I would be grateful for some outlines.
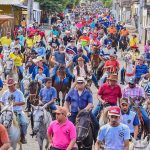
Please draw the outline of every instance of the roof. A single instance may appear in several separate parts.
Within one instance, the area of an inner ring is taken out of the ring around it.
[[[21,1],[22,0],[0,0],[0,5],[18,5],[22,4]]]
[[[0,15],[0,25],[7,21],[11,19],[15,19],[13,17],[6,15]]]

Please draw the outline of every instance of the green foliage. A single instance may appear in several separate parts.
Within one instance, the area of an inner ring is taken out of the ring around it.
[[[45,10],[50,10],[52,12],[62,12],[68,5],[72,8],[80,2],[80,0],[34,0],[38,2],[39,2],[42,9]]]
[[[112,5],[112,0],[101,0],[103,3],[105,7],[110,8]]]
[[[52,12],[62,12],[66,7],[70,1],[71,0],[35,0],[40,3],[41,8],[44,10],[50,10]]]

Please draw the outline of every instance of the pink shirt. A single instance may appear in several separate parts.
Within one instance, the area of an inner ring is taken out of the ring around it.
[[[49,126],[47,131],[48,135],[52,135],[52,139],[53,147],[64,150],[67,149],[68,146],[73,139],[76,140],[76,129],[73,123],[67,119],[65,123],[63,124],[61,124],[56,120],[52,122],[51,123]]]

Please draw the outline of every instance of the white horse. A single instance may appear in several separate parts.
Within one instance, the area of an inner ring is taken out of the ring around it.
[[[43,150],[43,142],[45,138],[46,140],[46,144],[45,148],[48,149],[49,141],[48,143],[47,130],[48,126],[52,120],[50,113],[45,109],[46,105],[42,106],[33,106],[32,104],[33,110],[34,108],[33,115],[33,132],[37,135],[37,139],[39,146],[40,150]]]
[[[145,139],[137,140],[135,140],[132,136],[132,142],[129,147],[129,150],[149,150],[148,147],[149,141],[148,143],[147,136]]]
[[[2,109],[0,119],[1,123],[4,125],[8,132],[9,137],[11,146],[14,149],[12,150],[16,150],[17,146],[17,142],[20,146],[20,150],[22,150],[22,143],[20,142],[20,138],[21,132],[20,134],[20,129],[16,116],[13,111],[13,105],[10,105],[6,106]]]

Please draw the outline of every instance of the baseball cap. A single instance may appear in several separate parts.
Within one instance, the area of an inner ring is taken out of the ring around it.
[[[109,106],[108,115],[120,116],[121,111],[120,108],[121,107],[115,106],[111,106],[110,108]]]
[[[120,103],[123,104],[128,104],[128,99],[126,98],[122,98]]]
[[[85,80],[84,77],[78,77],[77,79],[77,83],[79,83],[84,82],[85,84]]]
[[[130,77],[128,81],[128,83],[133,84],[135,83],[135,77]]]

